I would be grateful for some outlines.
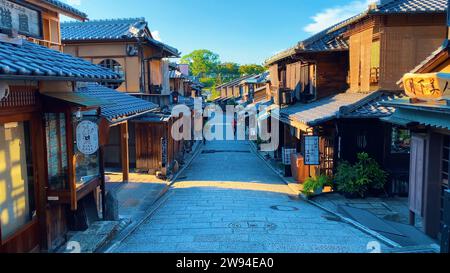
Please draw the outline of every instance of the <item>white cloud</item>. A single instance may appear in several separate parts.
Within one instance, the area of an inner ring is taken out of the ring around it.
[[[76,6],[80,6],[81,4],[81,0],[66,0],[66,2],[70,5]]]
[[[157,30],[153,31],[152,30],[151,34],[155,40],[162,42],[161,35],[160,37],[160,32]]]
[[[304,27],[304,31],[313,34],[317,33],[331,26],[351,17],[356,15],[361,12],[368,9],[368,7],[371,3],[378,2],[375,0],[357,0],[345,5],[328,8],[318,13],[311,17],[313,22]]]

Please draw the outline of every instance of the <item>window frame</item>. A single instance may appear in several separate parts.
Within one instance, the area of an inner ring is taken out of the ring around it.
[[[0,224],[0,247],[5,246],[23,233],[27,232],[29,229],[38,224],[39,198],[39,169],[37,161],[40,158],[37,154],[39,150],[39,145],[37,142],[37,138],[32,136],[31,132],[35,132],[38,131],[39,122],[39,118],[31,113],[25,113],[2,117],[0,114],[0,125],[3,125],[7,123],[18,122],[29,122],[30,140],[33,174],[33,182],[34,190],[33,194],[34,202],[34,210],[36,213],[32,215],[30,220],[11,235],[4,239],[2,239],[2,229]]]
[[[407,128],[402,127],[398,126],[391,126],[389,141],[389,151],[390,155],[410,155],[411,153],[411,145],[412,131]],[[410,139],[410,144],[409,151],[407,152],[394,152],[393,146],[394,136],[394,130],[400,130],[409,131]]]
[[[121,79],[125,80],[126,76],[126,72],[123,65],[120,62],[113,58],[107,58],[100,60],[98,63],[99,66],[106,68],[120,75],[121,75]],[[118,83],[99,83],[102,85],[111,89],[117,90],[123,85],[123,81]],[[120,69],[119,70],[121,71],[116,71],[115,67],[119,67]],[[106,63],[106,64],[103,63],[107,62]]]
[[[75,130],[74,115],[77,111],[86,112],[95,110],[97,118],[100,122],[100,111],[99,107],[81,107],[59,102],[59,104],[52,103],[48,103],[49,106],[45,112],[46,113],[65,113],[66,117],[66,135],[68,167],[69,186],[67,190],[53,190],[48,187],[48,178],[47,179],[47,201],[53,203],[70,205],[72,212],[78,209],[78,201],[102,185],[101,171],[102,159],[101,155],[99,155],[99,167],[100,173],[99,177],[90,180],[79,187],[77,186],[76,173]],[[45,168],[47,176],[48,177],[48,160],[46,156],[45,164]],[[45,147],[45,151],[47,152],[47,147]]]

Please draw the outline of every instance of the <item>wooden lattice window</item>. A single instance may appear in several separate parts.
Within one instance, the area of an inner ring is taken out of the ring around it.
[[[25,107],[31,107],[36,105],[37,101],[37,88],[29,86],[9,86],[9,93],[7,97],[0,101],[0,109],[10,108]]]
[[[98,64],[101,66],[107,68],[113,71],[121,76],[121,79],[124,79],[124,71],[120,63],[116,61],[113,59],[105,59]],[[121,83],[102,83],[102,85],[106,86],[106,87],[114,89],[118,89],[121,85]]]

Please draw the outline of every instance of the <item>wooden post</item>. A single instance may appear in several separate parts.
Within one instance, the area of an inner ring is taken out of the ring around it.
[[[416,223],[415,214],[413,211],[410,211],[409,214],[409,223],[411,226],[415,226]]]
[[[121,159],[122,167],[123,181],[128,183],[129,179],[129,139],[128,122],[126,122],[121,124],[120,123],[121,141]]]

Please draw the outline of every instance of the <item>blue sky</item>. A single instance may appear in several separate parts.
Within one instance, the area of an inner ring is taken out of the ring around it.
[[[63,0],[88,14],[90,19],[145,17],[149,23],[150,30],[164,42],[179,49],[184,55],[196,49],[208,49],[219,54],[223,62],[230,61],[242,64],[251,63],[262,64],[264,60],[278,52],[287,48],[321,30],[326,27],[360,12],[365,9],[372,0]]]

